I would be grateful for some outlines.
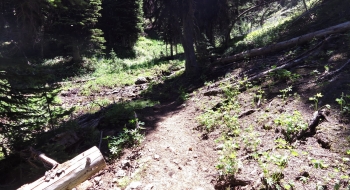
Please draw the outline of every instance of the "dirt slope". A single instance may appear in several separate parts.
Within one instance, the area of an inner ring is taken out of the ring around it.
[[[211,140],[203,140],[199,131],[194,129],[197,127],[196,118],[199,113],[195,102],[189,99],[185,104],[181,104],[174,102],[145,109],[137,113],[141,121],[145,121],[146,135],[146,139],[139,148],[124,150],[124,155],[114,163],[110,164],[107,169],[102,171],[98,174],[78,187],[78,189],[134,189],[172,189],[176,190],[185,189],[214,189],[213,179],[218,175],[215,166],[217,159],[217,153],[215,150],[215,143]]]

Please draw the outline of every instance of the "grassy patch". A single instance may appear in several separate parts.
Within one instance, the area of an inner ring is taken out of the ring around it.
[[[244,39],[234,44],[224,52],[224,55],[229,55],[235,52],[240,52],[245,50],[254,48],[261,47],[280,41],[285,38],[286,34],[292,36],[289,28],[297,18],[301,16],[305,11],[301,0],[298,5],[290,9],[283,9],[285,8],[280,9],[271,16],[262,26],[258,26],[245,36]],[[313,8],[311,7],[317,5],[317,0],[310,0],[305,2],[307,2],[308,8]],[[249,25],[247,22],[245,25]]]
[[[113,51],[110,54],[109,58],[98,58],[96,57],[89,60],[91,62],[94,72],[89,74],[90,77],[94,77],[97,79],[88,82],[82,86],[82,95],[90,95],[91,93],[98,92],[102,88],[111,88],[134,84],[134,83],[138,77],[151,77],[156,76],[162,73],[162,71],[167,71],[173,68],[184,67],[184,60],[166,60],[164,56],[165,46],[160,41],[148,39],[143,37],[141,37],[134,48],[137,56],[135,59],[119,59]],[[179,53],[183,52],[183,50],[179,48]]]

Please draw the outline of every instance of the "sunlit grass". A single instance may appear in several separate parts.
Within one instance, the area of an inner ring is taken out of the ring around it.
[[[267,20],[261,27],[257,27],[252,31],[246,35],[244,39],[235,44],[224,52],[225,55],[228,55],[238,51],[238,52],[253,48],[262,47],[270,44],[274,42],[278,42],[281,35],[284,31],[288,32],[288,28],[289,24],[293,22],[294,19],[296,19],[305,12],[305,8],[301,1],[298,5],[289,10],[282,9],[273,14],[274,16]],[[310,0],[306,1],[308,10],[317,4],[317,0]],[[286,16],[282,15],[286,14]]]
[[[118,58],[114,52],[110,52],[110,58],[91,58],[89,61],[94,68],[94,72],[84,77],[93,77],[96,79],[86,82],[82,87],[82,95],[89,95],[93,92],[98,92],[102,88],[111,88],[134,84],[134,83],[138,77],[151,77],[156,75],[162,71],[167,70],[171,67],[175,66],[179,67],[183,67],[185,61],[178,60],[174,60],[170,61],[163,59],[166,51],[165,45],[160,41],[148,39],[144,37],[140,37],[134,48],[136,58],[132,59],[122,59]],[[183,51],[182,47],[178,46],[179,53],[182,53]]]

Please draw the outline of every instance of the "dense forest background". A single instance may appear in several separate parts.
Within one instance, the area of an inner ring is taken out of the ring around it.
[[[0,180],[1,184],[7,183],[23,172],[30,175],[16,179],[17,186],[21,183],[30,181],[43,174],[43,169],[38,169],[28,147],[33,146],[62,162],[71,158],[80,151],[104,141],[105,155],[109,155],[112,161],[125,148],[141,142],[141,131],[134,126],[140,122],[134,111],[151,105],[174,101],[180,104],[189,99],[189,93],[204,86],[208,85],[206,95],[225,94],[225,101],[214,106],[208,117],[225,106],[230,106],[230,98],[253,87],[246,84],[262,85],[267,81],[273,81],[269,85],[270,94],[259,88],[253,101],[271,98],[278,93],[283,93],[283,101],[293,87],[311,83],[303,72],[319,77],[317,90],[322,89],[326,97],[318,102],[323,95],[314,96],[315,107],[334,98],[341,106],[341,121],[347,122],[350,111],[349,85],[344,81],[341,91],[327,96],[326,89],[331,82],[319,82],[340,73],[346,68],[349,61],[341,67],[329,60],[333,59],[342,60],[346,58],[349,44],[349,27],[350,13],[346,7],[350,7],[350,2],[339,0],[0,0],[0,169],[13,172],[11,176]],[[233,87],[242,78],[241,86],[234,96],[226,91],[217,89],[225,87],[214,83],[226,76]],[[58,145],[52,142],[55,137],[63,132],[68,139],[78,136],[80,140]],[[315,36],[314,33],[337,25],[339,27],[324,35]],[[316,60],[323,63],[327,58],[328,62],[320,66],[321,70],[325,70],[323,74],[314,69]],[[280,46],[279,42],[287,42],[295,38],[289,46]],[[305,34],[312,34],[301,43],[297,41]],[[231,72],[236,69],[243,69],[234,78]],[[86,130],[80,126],[93,125],[94,129]],[[284,89],[271,92],[274,85]],[[293,68],[302,61],[306,66]],[[250,54],[251,50],[258,52],[263,49],[262,53]],[[309,70],[296,73],[300,68]],[[110,131],[102,135],[101,131]],[[310,56],[315,61],[307,60]],[[212,121],[208,126],[219,121]],[[274,81],[282,81],[283,85]],[[259,108],[251,110],[259,112]],[[266,76],[271,78],[260,79]]]

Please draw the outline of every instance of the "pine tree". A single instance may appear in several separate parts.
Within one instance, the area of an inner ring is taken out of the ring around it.
[[[102,4],[103,9],[101,10],[102,16],[99,20],[99,26],[105,34],[105,38],[107,42],[107,46],[108,52],[112,49],[117,50],[116,54],[121,54],[119,51],[124,49],[131,50],[138,38],[138,37],[142,31],[143,17],[142,4],[142,0],[104,0]]]
[[[47,25],[45,30],[51,37],[57,40],[71,50],[74,62],[81,62],[81,54],[86,53],[84,54],[90,55],[96,53],[101,53],[104,48],[103,44],[105,41],[103,37],[103,33],[101,29],[97,28],[98,19],[101,15],[100,11],[102,7],[101,6],[101,0],[77,0],[73,1],[67,0],[62,0],[55,3],[52,8],[53,12],[48,20],[51,21]]]

